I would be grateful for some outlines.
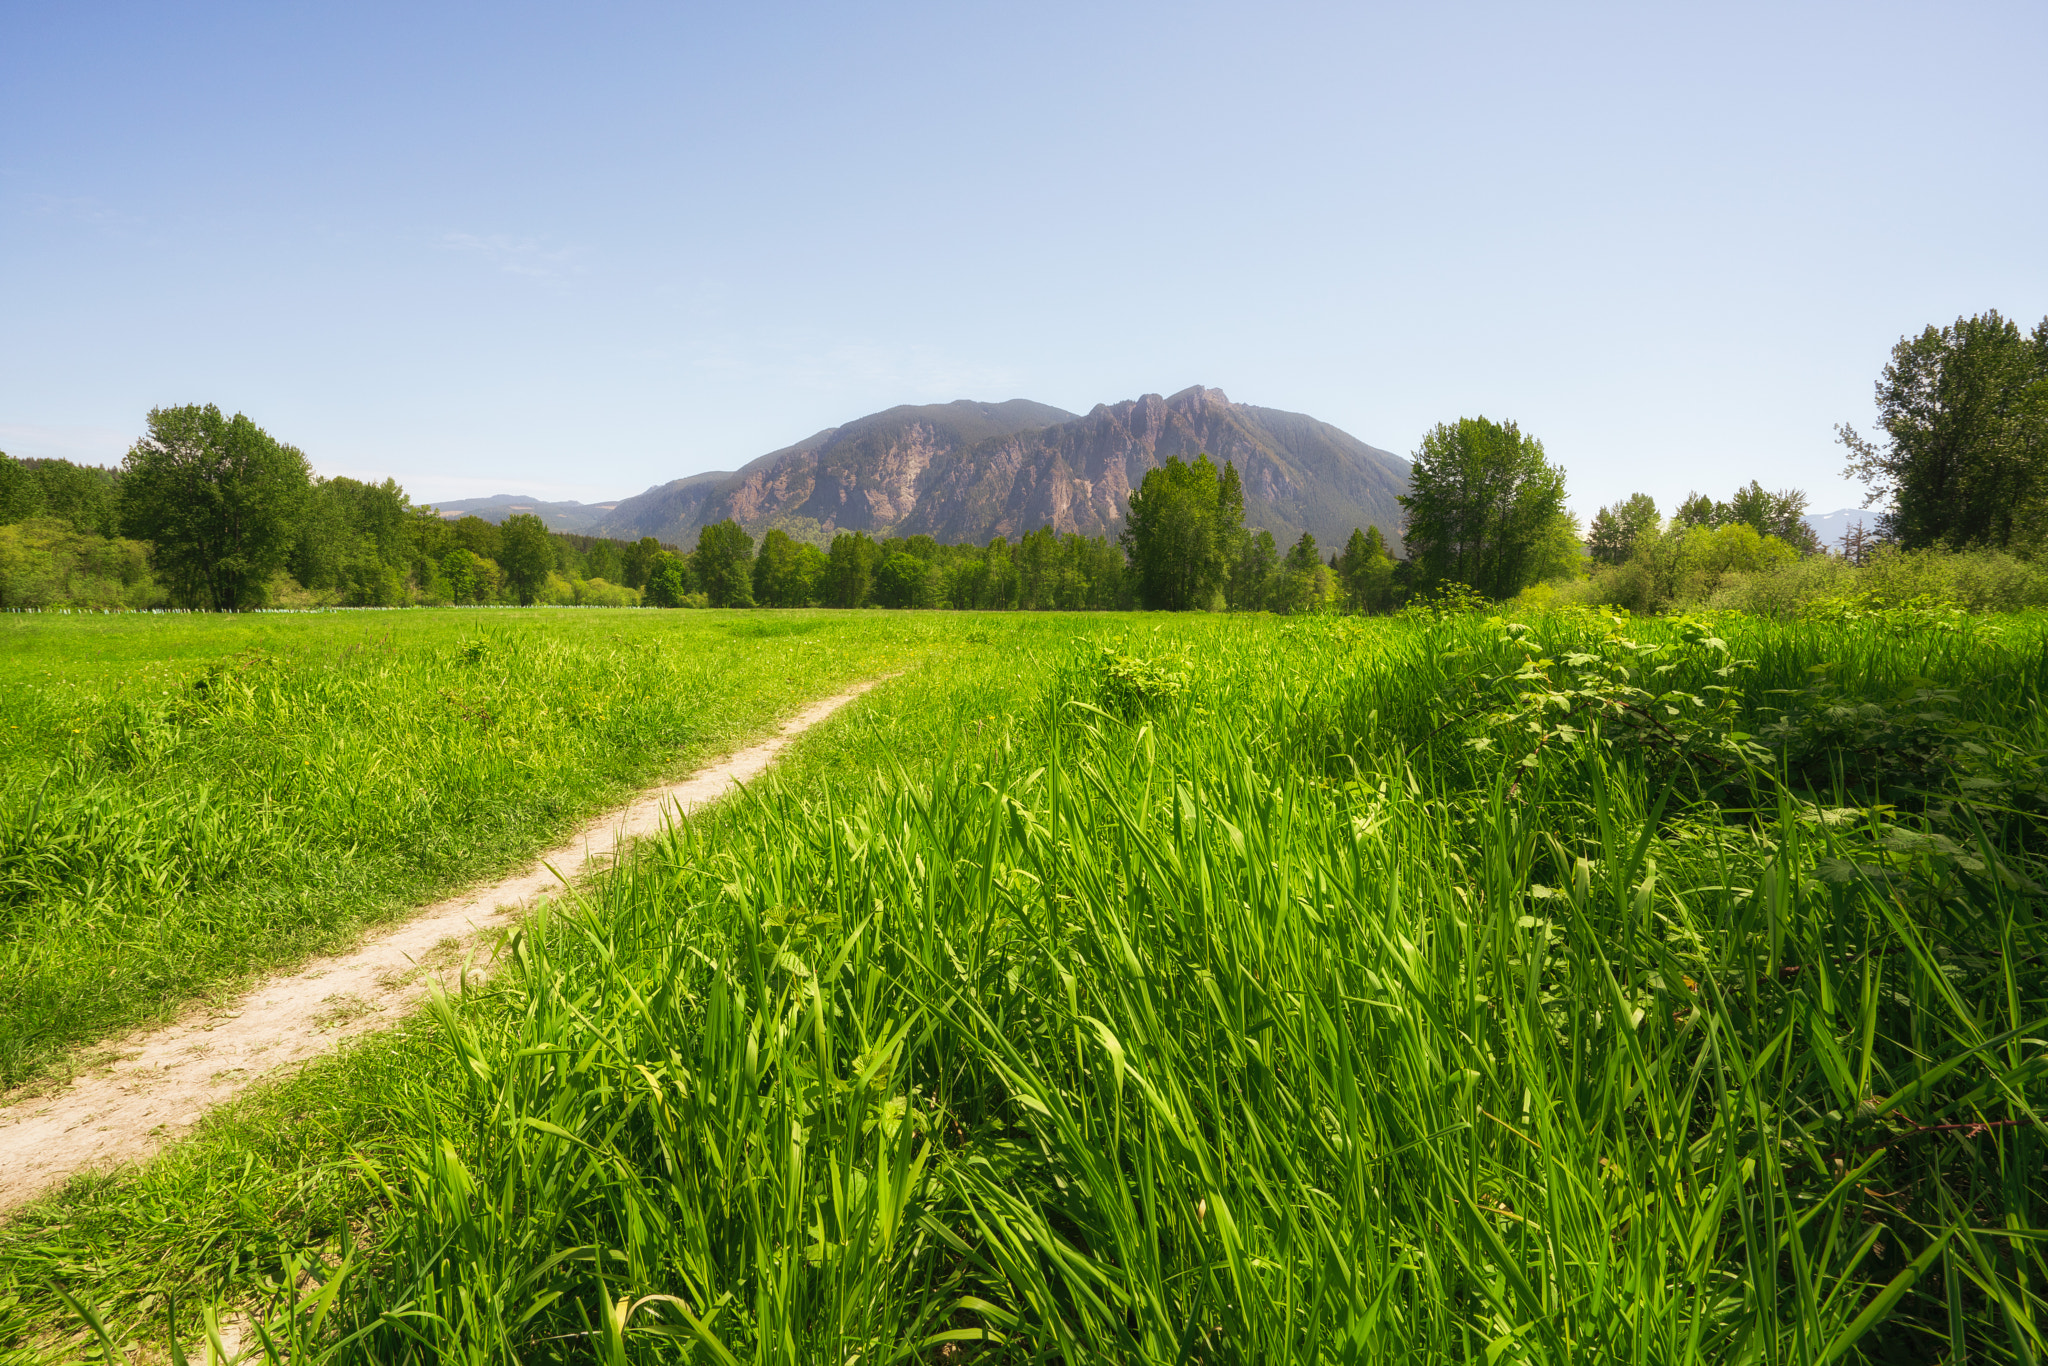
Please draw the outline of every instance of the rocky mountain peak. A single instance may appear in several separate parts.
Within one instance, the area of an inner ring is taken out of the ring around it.
[[[1171,456],[1190,460],[1202,452],[1237,464],[1246,492],[1246,522],[1289,544],[1305,530],[1335,548],[1355,526],[1378,525],[1389,543],[1397,546],[1409,463],[1306,415],[1232,403],[1222,390],[1197,384],[1166,397],[1156,394],[1093,407],[1085,417],[1026,401],[905,406],[857,419],[755,460],[736,473],[690,476],[621,502],[605,523],[605,534],[693,543],[699,529],[731,516],[757,535],[774,526],[821,544],[840,530],[980,542],[1050,526],[1062,533],[1114,535],[1123,522],[1132,488]]]

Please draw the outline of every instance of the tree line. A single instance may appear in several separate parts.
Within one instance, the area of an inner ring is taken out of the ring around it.
[[[177,606],[216,610],[302,605],[397,606],[411,603],[1087,610],[1203,606],[1294,612],[1378,606],[1390,601],[1395,565],[1377,528],[1355,533],[1345,551],[1324,564],[1310,535],[1281,556],[1270,532],[1245,529],[1235,471],[1226,465],[1230,511],[1218,522],[1220,478],[1207,456],[1150,472],[1134,503],[1136,528],[1117,541],[1044,528],[980,545],[840,532],[822,547],[772,527],[758,539],[731,519],[703,529],[691,551],[647,536],[631,542],[549,531],[535,515],[517,513],[498,525],[472,515],[451,521],[411,501],[398,484],[315,477],[303,453],[240,415],[207,404],[155,410],[119,469],[0,458],[0,605]],[[1178,571],[1159,568],[1165,553],[1180,554]],[[1198,575],[1193,586],[1175,584],[1180,570]],[[1206,480],[1211,494],[1188,501]]]
[[[212,404],[156,409],[119,470],[0,456],[0,605],[183,606],[222,610],[320,603],[386,607],[410,602],[1089,610],[1382,611],[1453,586],[1494,601],[1555,584],[1584,599],[1648,609],[1709,594],[1725,576],[1760,573],[1826,552],[1804,520],[1806,495],[1750,482],[1722,501],[1695,492],[1666,517],[1646,493],[1601,508],[1583,530],[1565,507],[1565,473],[1516,422],[1467,417],[1431,428],[1415,453],[1398,558],[1377,527],[1357,529],[1333,552],[1305,533],[1283,551],[1269,530],[1245,526],[1242,481],[1232,462],[1173,457],[1144,475],[1117,540],[1040,530],[976,545],[841,532],[821,546],[771,527],[759,538],[731,520],[704,529],[690,552],[650,537],[631,542],[550,532],[537,516],[448,521],[409,500],[397,483],[315,478],[302,452]],[[1877,383],[1878,435],[1836,429],[1874,513],[1832,550],[1851,565],[1888,551],[1981,550],[2032,559],[2048,542],[2048,317],[2029,333],[1994,310],[1900,339]]]

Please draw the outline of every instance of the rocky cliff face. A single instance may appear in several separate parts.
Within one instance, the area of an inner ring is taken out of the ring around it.
[[[1268,529],[1285,545],[1309,530],[1324,547],[1338,548],[1353,528],[1378,524],[1391,546],[1399,546],[1400,509],[1395,500],[1408,484],[1408,462],[1304,415],[1231,403],[1221,391],[1196,386],[1166,398],[1155,395],[1097,408],[1083,417],[1023,401],[891,409],[762,457],[736,473],[696,475],[621,502],[604,524],[604,534],[625,537],[648,535],[691,545],[699,528],[731,516],[756,534],[777,524],[821,537],[840,530],[980,542],[998,534],[1012,538],[1043,525],[1093,535],[1114,535],[1121,527],[1131,492],[1149,471],[1174,455],[1189,459],[1202,452],[1236,463],[1245,488],[1247,525]]]

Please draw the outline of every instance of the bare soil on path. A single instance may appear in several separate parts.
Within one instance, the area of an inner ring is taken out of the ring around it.
[[[224,1010],[199,1011],[174,1025],[135,1034],[107,1045],[121,1060],[62,1089],[0,1107],[0,1215],[64,1183],[81,1171],[145,1160],[184,1134],[208,1111],[264,1076],[331,1051],[349,1037],[388,1026],[419,1003],[432,982],[479,970],[472,957],[488,950],[534,898],[606,863],[623,847],[759,776],[793,739],[874,686],[878,679],[818,701],[782,725],[777,734],[586,824],[567,842],[540,855],[525,872],[427,907],[397,926],[377,932],[352,952],[311,962],[294,972],[261,982]]]

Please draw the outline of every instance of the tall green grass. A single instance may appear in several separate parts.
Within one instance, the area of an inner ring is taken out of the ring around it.
[[[2041,1109],[2048,1055],[2037,813],[2026,765],[2042,753],[2043,622],[2019,618],[1958,634],[1900,633],[1883,624],[1603,623],[1570,613],[1519,630],[1476,620],[1276,628],[1271,622],[1148,622],[1117,641],[959,657],[873,698],[861,775],[803,768],[664,838],[520,935],[512,969],[488,991],[435,1006],[432,1066],[380,1073],[387,1127],[359,1165],[364,1217],[270,1251],[272,1350],[295,1361],[820,1360],[1735,1362],[2039,1361],[2044,1327]],[[1691,692],[1710,743],[1686,746],[1622,715],[1562,738],[1543,699],[1625,653],[1644,693]],[[161,1307],[126,1302],[117,1332],[161,1331]],[[1945,754],[1983,785],[1941,777]]]
[[[794,617],[679,618],[671,614],[502,612],[218,618],[14,618],[0,624],[8,645],[0,679],[0,1019],[0,1091],[34,1077],[76,1045],[163,1014],[258,971],[345,943],[355,932],[439,891],[516,863],[633,787],[759,731],[800,701],[899,666],[932,642],[918,622]]]

